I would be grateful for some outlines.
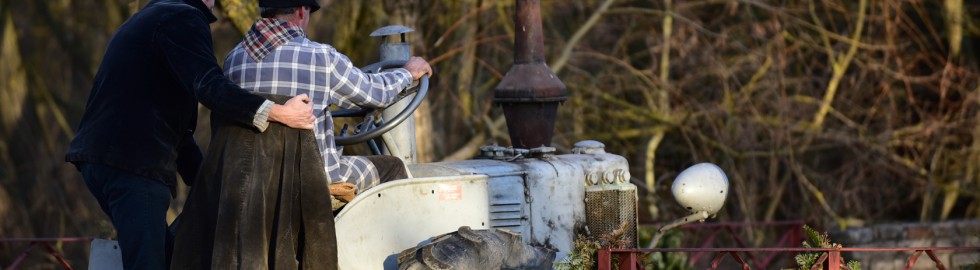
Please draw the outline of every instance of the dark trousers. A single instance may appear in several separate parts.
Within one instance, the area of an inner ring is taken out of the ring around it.
[[[174,235],[167,229],[166,214],[171,200],[170,188],[160,181],[150,179],[101,164],[85,163],[78,165],[87,186],[115,227],[123,261],[124,269],[169,269],[170,253]]]
[[[407,178],[407,169],[403,161],[397,157],[377,155],[378,156],[364,156],[373,163],[378,171],[380,183],[384,183],[390,181]]]

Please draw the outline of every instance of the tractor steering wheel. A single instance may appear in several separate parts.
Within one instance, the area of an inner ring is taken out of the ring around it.
[[[416,94],[409,104],[399,113],[393,118],[386,121],[375,127],[368,130],[362,130],[356,134],[348,136],[336,137],[334,142],[338,146],[345,146],[365,142],[373,139],[389,131],[401,123],[414,113],[421,103],[428,92],[429,84],[429,75],[423,75],[420,79],[418,86],[403,91],[399,100],[413,93]],[[402,60],[388,60],[386,61],[378,62],[361,68],[362,71],[368,73],[379,73],[382,69],[402,67],[408,61]],[[363,109],[346,109],[331,111],[332,117],[362,117],[372,113],[379,109],[369,108]],[[367,129],[371,125],[362,125]],[[391,104],[397,103],[397,100]],[[384,107],[379,110],[384,110]]]

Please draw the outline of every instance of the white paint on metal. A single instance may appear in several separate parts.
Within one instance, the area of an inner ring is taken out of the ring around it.
[[[524,175],[524,170],[521,166],[514,163],[488,159],[478,159],[476,160],[470,160],[454,162],[444,162],[420,164],[408,165],[409,170],[417,177],[429,177],[453,175],[458,175],[481,174],[493,177],[497,176]]]
[[[396,258],[401,251],[425,243],[432,237],[455,231],[462,226],[469,226],[474,229],[498,228],[511,230],[521,234],[524,241],[530,244],[558,249],[559,259],[573,250],[576,237],[585,231],[585,191],[587,177],[629,185],[628,163],[624,157],[592,151],[593,154],[570,154],[536,158],[519,159],[513,162],[487,159],[408,165],[415,178],[389,182],[368,190],[350,202],[336,218],[340,265],[342,269],[397,269]],[[459,185],[459,200],[448,200],[440,195],[440,185]]]
[[[495,177],[489,182],[488,186],[490,205],[490,228],[506,229],[519,234],[524,234],[529,228],[526,221],[528,218],[528,206],[524,192],[525,188],[524,178],[516,175],[510,176]]]
[[[604,144],[600,142],[592,140],[586,140],[575,143],[572,150],[572,153],[577,154],[602,154],[606,153],[604,150]]]
[[[383,138],[387,146],[388,154],[396,157],[400,159],[406,164],[414,164],[418,162],[417,157],[417,148],[415,122],[414,116],[410,116],[397,126],[385,134]],[[416,94],[412,94],[385,109],[382,113],[382,118],[387,121],[395,117],[411,103]]]
[[[566,159],[567,155],[557,158],[546,160],[531,159],[520,162],[527,170],[527,192],[529,196],[531,213],[530,222],[531,231],[529,235],[525,233],[524,240],[533,245],[540,245],[556,249],[563,254],[569,254],[574,248],[574,243],[577,233],[584,231],[585,215],[584,201],[585,193],[585,172],[584,168],[588,163],[583,159]]]
[[[389,25],[377,29],[372,32],[369,36],[376,37],[388,35],[394,35],[398,34],[409,33],[415,30],[407,26],[397,25]]]
[[[345,207],[335,218],[337,235],[339,264],[342,269],[397,269],[397,256],[402,250],[419,245],[431,237],[455,231],[462,226],[469,226],[474,229],[486,229],[489,221],[489,202],[486,175],[467,175],[440,177],[407,179],[385,183],[370,189],[359,195]],[[458,186],[459,194],[451,193],[447,195],[441,186],[451,185]]]
[[[716,165],[709,163],[700,163],[687,168],[678,175],[672,185],[671,191],[677,201],[686,209],[692,213],[704,211],[713,216],[721,209],[729,192],[729,183],[726,175],[722,169]]]

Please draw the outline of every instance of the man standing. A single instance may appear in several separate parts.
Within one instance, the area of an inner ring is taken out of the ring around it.
[[[203,156],[192,136],[196,127],[198,101],[215,112],[262,132],[269,125],[268,121],[276,121],[295,128],[312,129],[314,119],[308,96],[298,96],[278,105],[260,96],[249,93],[222,76],[220,68],[215,61],[209,24],[217,20],[212,11],[214,0],[153,0],[121,26],[110,41],[96,78],[77,132],[66,155],[66,160],[75,164],[81,172],[89,189],[116,229],[125,269],[168,269],[169,257],[166,213],[175,189],[178,171],[188,184],[193,184]]]
[[[259,0],[261,17],[246,34],[244,41],[234,48],[225,59],[225,75],[243,87],[257,92],[292,96],[306,94],[310,96],[315,117],[314,131],[328,177],[332,183],[345,182],[356,185],[358,190],[365,190],[382,182],[406,177],[404,164],[398,158],[387,156],[373,156],[369,157],[343,156],[338,153],[334,140],[333,121],[329,111],[330,104],[348,108],[364,107],[381,108],[394,102],[399,93],[424,74],[431,74],[432,70],[428,63],[420,57],[411,57],[404,67],[375,74],[367,74],[354,67],[350,60],[331,46],[309,40],[305,33],[311,14],[320,8],[315,0]],[[292,85],[301,85],[310,87],[296,88]]]

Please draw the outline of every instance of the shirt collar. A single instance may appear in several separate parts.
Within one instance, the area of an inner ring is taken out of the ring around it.
[[[262,18],[255,22],[251,28],[246,34],[242,45],[248,54],[258,63],[274,50],[284,44],[297,37],[305,37],[306,35],[302,28],[289,22],[272,18]]]

